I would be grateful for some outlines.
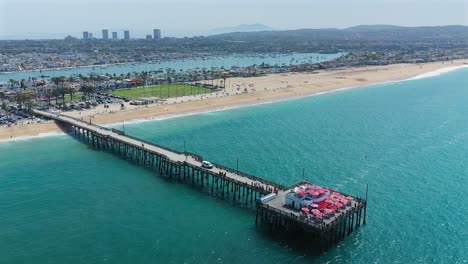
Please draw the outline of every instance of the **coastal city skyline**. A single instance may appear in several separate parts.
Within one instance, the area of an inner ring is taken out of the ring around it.
[[[134,38],[136,38],[129,35],[131,34],[130,30],[113,31],[109,31],[109,29],[102,29],[101,31],[101,35],[93,33],[94,32],[88,31],[84,31],[82,32],[82,36],[79,38],[86,40],[91,39],[114,40],[118,40],[119,38],[119,31],[123,37],[122,39],[127,40]],[[151,34],[146,34],[146,39],[158,40],[162,37],[161,33],[161,29],[153,29]],[[111,37],[109,34],[110,32],[112,35]],[[70,36],[72,35],[67,35]]]
[[[112,2],[112,12],[109,12],[109,1],[80,1],[70,0],[66,1],[50,0],[37,2],[26,0],[13,1],[7,0],[0,0],[0,39],[15,39],[62,38],[68,35],[79,37],[82,32],[99,25],[114,31],[131,30],[136,38],[144,38],[152,28],[148,24],[153,24],[165,29],[165,35],[169,37],[179,37],[201,35],[207,35],[221,28],[235,27],[242,24],[253,24],[260,23],[277,30],[285,30],[307,28],[342,28],[370,24],[388,24],[402,26],[423,26],[468,25],[468,6],[465,1],[459,0],[443,1],[439,0],[425,1],[420,0],[402,1],[377,1],[363,0],[346,3],[340,2],[340,9],[333,8],[338,2],[332,1],[317,3],[301,0],[294,0],[286,3],[275,1],[248,3],[249,9],[238,9],[248,0],[241,0],[237,5],[228,2],[208,0],[200,1],[137,1],[137,5],[128,0]],[[35,23],[13,23],[16,13],[35,21]],[[50,10],[73,10],[73,12],[50,12]],[[256,12],[259,8],[266,11],[260,14]],[[334,10],[331,12],[318,12],[321,10]],[[218,12],[218,10],[224,10],[230,12]],[[240,11],[243,15],[241,17],[237,15]],[[46,16],[38,15],[45,13],[49,14]],[[345,12],[352,8],[353,12]],[[94,36],[100,31],[96,29]],[[86,19],[81,15],[86,13]],[[28,8],[23,8],[26,3]]]

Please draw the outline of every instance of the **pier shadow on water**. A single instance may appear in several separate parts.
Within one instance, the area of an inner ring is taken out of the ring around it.
[[[208,197],[224,202],[222,203],[233,207],[240,208],[255,213],[256,201],[260,196],[251,196],[252,200],[245,196],[239,198],[238,196],[234,194],[235,191],[229,188],[224,194],[220,194],[221,186],[217,189],[213,188],[201,187],[201,183],[199,179],[193,181],[188,177],[184,179],[180,178],[172,177],[166,173],[159,171],[153,167],[149,166],[131,158],[126,157],[115,152],[103,149],[97,149],[93,142],[74,133],[72,126],[60,122],[56,122],[62,131],[77,141],[81,144],[85,144],[90,150],[94,151],[105,152],[114,156],[125,162],[134,166],[137,165],[166,182],[172,184],[180,184],[186,189],[198,194],[201,192],[208,195]],[[253,224],[256,218],[252,218],[252,222]],[[214,185],[213,181],[208,183]]]
[[[252,212],[252,224],[256,229],[256,234],[268,240],[276,241],[282,246],[293,250],[301,255],[316,258],[322,255],[326,251],[330,249],[329,247],[324,247],[319,237],[306,231],[299,226],[289,226],[288,230],[281,228],[276,228],[262,219],[257,219],[255,215],[255,210],[257,207],[257,201],[263,194],[247,188],[230,183],[213,175],[205,174],[195,167],[189,168],[183,167],[183,174],[180,169],[173,170],[172,166],[168,171],[167,166],[161,159],[159,162],[150,162],[145,159],[142,159],[139,153],[128,155],[127,151],[116,150],[107,146],[99,145],[96,140],[88,135],[78,132],[71,126],[62,123],[58,123],[59,127],[67,134],[81,143],[85,143],[90,149],[97,151],[103,151],[118,157],[121,160],[133,165],[138,165],[163,180],[169,183],[184,183],[183,186],[188,190],[192,190],[198,193],[202,192],[209,195],[209,197],[222,201],[230,206],[245,210]]]
[[[273,229],[267,224],[259,223],[256,227],[257,231],[256,233],[261,237],[268,240],[274,241],[279,244],[283,248],[287,248],[294,251],[297,255],[301,255],[305,258],[311,258],[308,260],[313,261],[322,256],[339,247],[345,243],[345,240],[339,242],[332,247],[327,248],[322,245],[319,238],[311,236],[310,233],[299,228],[293,230],[277,229]],[[350,234],[352,235],[347,238],[352,239],[355,234]]]

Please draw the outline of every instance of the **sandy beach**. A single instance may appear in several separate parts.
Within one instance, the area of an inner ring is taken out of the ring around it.
[[[298,98],[345,88],[350,88],[385,82],[403,80],[438,71],[447,71],[462,66],[468,66],[468,60],[459,60],[451,62],[442,62],[419,64],[398,64],[386,66],[371,66],[317,71],[312,73],[298,73],[276,74],[258,77],[242,78],[229,78],[226,82],[226,90],[204,95],[187,96],[169,99],[162,104],[156,104],[145,106],[133,106],[126,103],[123,110],[119,104],[114,104],[105,109],[101,106],[89,110],[64,112],[64,114],[101,124],[117,123],[138,120],[150,120],[225,109]],[[52,122],[18,125],[10,127],[0,127],[0,140],[7,140],[19,137],[34,136],[52,132],[60,132],[59,126]]]

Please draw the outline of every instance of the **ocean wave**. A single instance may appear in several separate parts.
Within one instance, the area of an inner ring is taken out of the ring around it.
[[[426,78],[434,77],[439,76],[443,74],[457,70],[464,68],[468,68],[468,65],[462,65],[460,66],[456,66],[443,68],[433,71],[425,73],[406,79],[406,81],[413,80],[418,80]]]
[[[33,136],[23,136],[10,138],[4,139],[0,139],[0,143],[4,142],[8,142],[23,141],[41,138],[51,137],[58,136],[66,135],[65,133],[61,132],[48,132],[44,133],[41,133],[37,135]]]
[[[176,118],[196,115],[219,112],[247,107],[251,107],[270,104],[288,101],[304,99],[305,98],[323,95],[338,92],[359,88],[364,88],[378,85],[382,85],[392,83],[396,81],[386,81],[377,83],[364,85],[360,86],[349,86],[331,90],[319,92],[301,94],[284,97],[273,98],[267,99],[262,99],[256,102],[249,102],[237,103],[215,107],[209,109],[199,110],[192,111],[183,113],[171,114],[158,116],[145,118],[133,119],[123,122],[109,123],[101,126],[112,128],[116,128],[121,127],[124,123],[129,125],[134,124],[149,122],[161,121]]]
[[[326,91],[316,92],[308,94],[306,93],[302,94],[276,98],[265,99],[255,102],[250,102],[227,105],[196,111],[175,114],[171,114],[153,117],[132,119],[124,122],[118,122],[105,124],[104,127],[117,128],[124,124],[135,124],[149,122],[160,121],[169,119],[189,116],[223,111],[268,104],[282,102],[323,95],[359,88],[366,88],[397,83],[402,81],[417,80],[441,75],[446,73],[464,68],[468,68],[468,64],[459,66],[448,67],[425,73],[403,80],[390,80],[374,83],[362,85],[350,86],[335,89]]]

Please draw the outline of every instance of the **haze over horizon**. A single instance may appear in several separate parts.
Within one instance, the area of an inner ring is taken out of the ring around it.
[[[464,0],[357,0],[350,3],[337,0],[315,3],[305,0],[292,0],[287,2],[276,0],[260,0],[253,3],[247,0],[241,0],[234,2],[210,0],[158,0],[154,1],[140,0],[98,0],[44,0],[40,1],[26,0],[0,0],[0,39],[48,38],[61,37],[68,35],[80,37],[82,31],[91,31],[99,38],[101,29],[108,29],[112,31],[119,31],[119,37],[123,37],[121,31],[128,29],[132,31],[134,37],[141,37],[152,32],[152,28],[161,28],[164,36],[173,36],[178,37],[205,34],[216,28],[232,27],[237,25],[261,23],[277,30],[308,28],[345,28],[359,25],[384,24],[406,26],[468,25],[468,3]]]

